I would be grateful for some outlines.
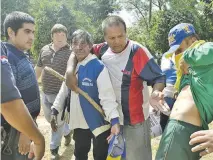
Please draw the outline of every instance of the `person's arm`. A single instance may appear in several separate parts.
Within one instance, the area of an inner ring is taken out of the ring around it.
[[[4,50],[4,47],[1,42],[2,47],[1,48],[1,112],[7,122],[15,128],[27,136],[32,140],[35,141],[35,146],[37,149],[35,153],[36,157],[36,159],[40,159],[39,160],[43,157],[44,153],[44,149],[45,145],[44,138],[36,127],[21,97],[20,93],[15,84],[15,79],[12,73],[12,70],[6,56],[6,50]]]
[[[134,57],[133,58],[133,62],[134,68],[136,72],[143,80],[147,82],[147,84],[153,87],[153,90],[157,90],[162,91],[165,86],[166,81],[166,77],[165,76],[162,72],[160,68],[154,60],[152,56],[148,50],[144,47],[144,48],[139,47]]]
[[[173,107],[173,105],[175,101],[175,96],[177,92],[174,86],[174,85],[176,81],[177,76],[176,75],[176,70],[174,65],[174,61],[173,63],[171,56],[170,58],[165,56],[165,53],[162,57],[161,62],[161,68],[162,72],[166,75],[166,86],[163,91],[165,101],[168,105],[170,108],[171,110]],[[168,112],[167,115],[169,114]]]
[[[68,87],[69,88],[73,91],[76,91],[77,87],[77,79],[75,74],[75,70],[77,65],[77,59],[74,53],[72,52],[67,63],[67,68],[65,76],[66,80],[66,84]]]
[[[78,92],[76,91],[77,87],[77,79],[75,74],[75,70],[78,62],[74,52],[72,52],[69,58],[67,65],[66,75],[65,76],[66,80],[66,84],[68,87],[69,88],[73,91]],[[106,43],[102,43],[100,44],[94,44],[91,50],[92,54],[95,54],[99,59],[101,55],[101,53],[100,53],[102,48],[104,47],[102,46],[106,46]]]
[[[195,145],[195,144],[197,145],[192,148],[192,152],[196,152],[200,151],[200,156],[202,156],[206,155],[210,153],[213,153],[213,128],[212,130],[208,130],[198,131],[194,133],[190,136],[191,139],[189,143],[191,145]]]
[[[93,44],[93,46],[91,50],[91,53],[96,55],[100,60],[101,58],[101,57],[106,51],[109,47],[106,42],[98,44]]]
[[[50,108],[52,109],[54,108],[55,109],[59,112],[61,112],[63,109],[64,104],[67,96],[68,96],[68,89],[65,83],[66,82],[63,82],[59,91],[59,92],[56,97],[52,107]]]
[[[39,79],[42,73],[44,67],[41,56],[42,56],[42,50],[44,49],[42,49],[39,55],[37,63],[35,67],[35,71],[37,80]]]
[[[186,50],[186,53],[185,51],[183,57],[186,63],[193,67],[194,66],[206,66],[212,64],[213,64],[213,43],[211,42],[207,42],[197,48],[194,48]]]
[[[164,56],[163,54],[161,61],[161,67],[162,73],[166,75],[166,84],[169,84],[170,86],[175,84],[177,76],[176,77],[176,72],[175,65],[171,58],[170,56],[170,58],[166,58],[165,54]]]
[[[163,91],[164,95],[164,97],[174,98],[175,93],[177,92],[175,88],[174,89],[174,85],[175,83],[177,78],[176,71],[174,64],[171,58],[168,58],[164,55],[163,54],[161,61],[161,68],[162,72],[166,75],[166,86]]]
[[[150,99],[150,104],[154,109],[162,111],[162,112],[169,111],[169,107],[168,106],[165,102],[164,100],[164,96],[162,92],[165,86],[166,81],[166,77],[165,76],[162,72],[160,68],[154,60],[152,56],[148,50],[144,47],[144,48],[139,47],[134,57],[133,58],[133,62],[134,68],[136,72],[141,78],[143,80],[147,82],[147,84],[152,86],[153,88]]]
[[[112,86],[108,71],[105,66],[102,71],[99,75],[97,79],[97,83],[99,95],[100,103],[101,104],[107,119],[108,120],[110,121],[115,118],[117,119],[117,123],[119,123],[118,119],[119,115],[117,108],[118,105],[116,101],[116,97]],[[104,81],[104,86],[103,84]]]
[[[35,70],[37,81],[39,79],[42,73],[43,69],[43,67],[41,67],[35,66]]]
[[[41,134],[30,115],[22,99],[14,99],[16,100],[9,101],[1,104],[1,112],[7,122],[12,126],[25,135],[31,139],[35,144],[36,148],[36,152],[35,154],[36,158],[40,160],[43,157],[45,149],[45,143],[43,135]]]
[[[165,83],[155,83],[153,86],[153,93],[154,91],[158,91],[162,92],[165,87]]]
[[[54,132],[58,131],[57,130],[57,117],[58,113],[61,113],[65,104],[66,97],[68,96],[68,89],[65,83],[66,82],[63,82],[59,91],[59,92],[56,97],[52,107],[51,108],[51,118],[50,123],[51,121],[51,127]]]
[[[112,137],[114,135],[118,135],[120,131],[119,118],[119,113],[117,109],[118,105],[116,102],[116,98],[111,82],[108,71],[105,66],[102,71],[99,75],[97,79],[97,83],[99,95],[100,103],[101,104],[107,119],[111,124],[112,128],[111,129],[111,135],[107,138],[108,142]],[[104,81],[104,86],[103,84]]]

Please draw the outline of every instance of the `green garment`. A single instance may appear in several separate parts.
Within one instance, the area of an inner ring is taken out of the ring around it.
[[[169,119],[168,122],[168,123],[163,133],[158,150],[156,156],[155,160],[198,160],[200,159],[199,152],[192,152],[191,150],[196,144],[191,146],[189,143],[191,134],[195,132],[204,129],[201,127],[195,126],[191,124],[181,121],[173,119]]]
[[[188,84],[190,85],[193,98],[200,114],[202,123],[202,127],[205,129],[208,129],[208,124],[212,122],[213,120],[213,43],[211,42],[206,42],[202,44],[188,49],[184,52],[183,57],[186,63],[189,64],[189,74],[182,77],[180,86],[180,90],[185,86]]]

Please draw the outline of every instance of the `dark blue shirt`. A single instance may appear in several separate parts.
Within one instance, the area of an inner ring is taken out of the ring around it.
[[[21,51],[19,50],[14,46],[8,43],[4,43],[6,47],[8,56],[8,60],[11,66],[13,72],[14,78],[15,76],[16,85],[19,91],[24,102],[33,118],[37,117],[40,111],[40,97],[38,84],[36,78],[35,72],[32,64],[29,60],[27,56]]]
[[[15,84],[15,79],[13,75],[12,70],[9,63],[7,58],[7,54],[5,46],[4,46],[1,41],[1,103],[3,103],[11,101],[16,99],[20,99],[21,97],[20,93]]]
[[[1,103],[4,103],[12,101],[16,99],[20,99],[21,97],[21,95],[17,87],[16,88],[15,80],[11,67],[8,61],[6,48],[5,47],[3,43],[1,41]],[[3,127],[9,126],[7,122],[5,120],[3,116],[1,114],[1,126],[5,126]]]

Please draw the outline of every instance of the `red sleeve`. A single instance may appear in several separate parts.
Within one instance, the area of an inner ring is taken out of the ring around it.
[[[152,56],[149,51],[145,48],[143,48],[139,47],[136,52],[133,58],[134,68],[139,76],[144,80],[148,82],[146,83],[149,85],[153,85],[156,83],[165,83],[165,76],[162,72],[160,68],[157,64],[152,57]]]
[[[133,60],[134,68],[136,71],[139,76],[141,72],[144,68],[149,60],[149,58],[145,52],[141,47],[139,47],[134,55]]]
[[[101,50],[102,46],[103,47],[105,43],[102,43],[98,44],[94,44],[92,48],[92,51],[90,51],[98,57],[100,57],[101,53],[100,54]]]

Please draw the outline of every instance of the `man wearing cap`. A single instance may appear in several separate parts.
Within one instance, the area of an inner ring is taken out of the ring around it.
[[[168,57],[175,53],[175,62],[177,69],[177,80],[175,86],[178,90],[179,94],[171,112],[170,118],[161,139],[159,149],[156,156],[156,160],[166,159],[167,160],[196,160],[200,159],[199,152],[191,152],[194,145],[190,146],[189,143],[191,134],[199,130],[208,129],[208,125],[213,119],[213,77],[212,79],[213,71],[213,43],[210,42],[200,41],[198,37],[195,32],[193,24],[182,23],[177,25],[171,29],[168,37],[169,41],[170,48],[167,53],[167,57]],[[205,147],[205,145],[199,145],[200,149],[208,151]]]

